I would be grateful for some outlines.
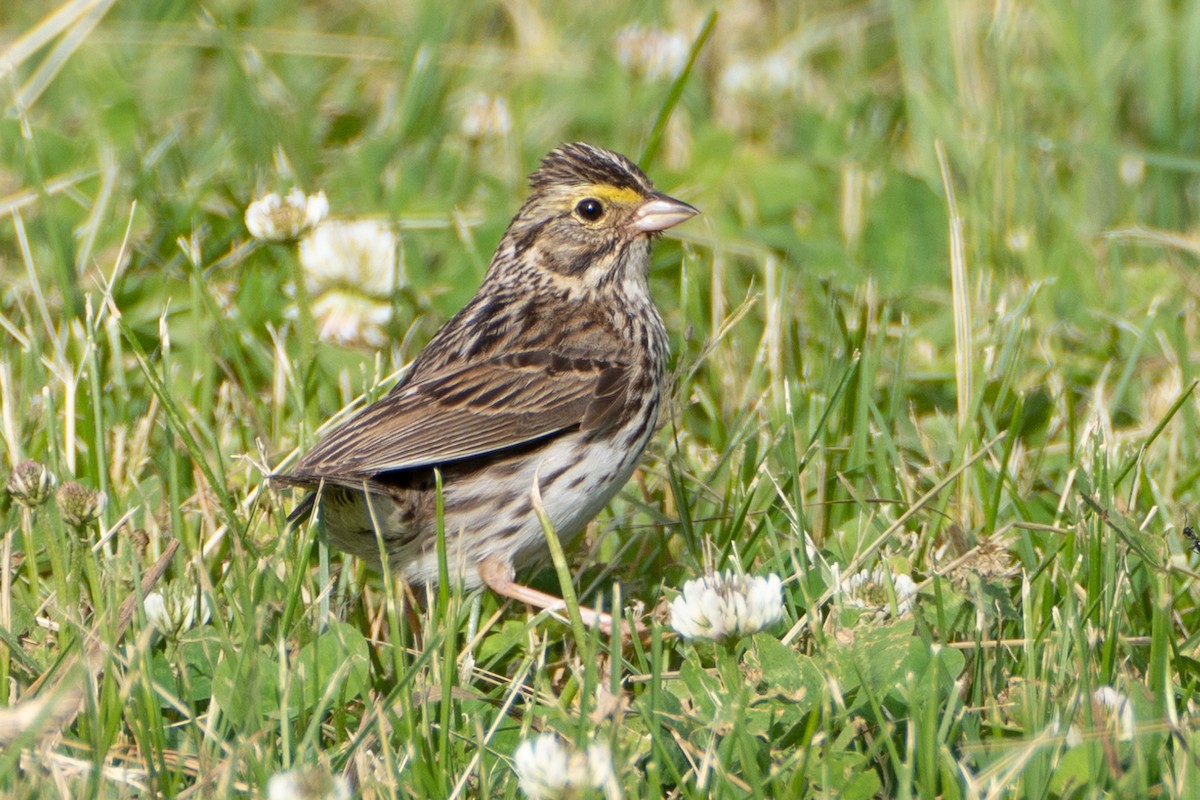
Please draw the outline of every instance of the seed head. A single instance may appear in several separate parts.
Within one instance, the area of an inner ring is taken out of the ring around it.
[[[6,489],[13,499],[27,508],[33,508],[42,505],[49,497],[57,480],[47,467],[33,460],[21,461],[12,471],[6,485]]]
[[[144,557],[147,551],[150,539],[149,535],[144,528],[135,528],[130,535],[133,548],[139,557]]]
[[[74,527],[82,527],[97,520],[108,504],[106,495],[75,481],[67,481],[60,486],[56,494],[56,500],[60,513],[65,521]]]

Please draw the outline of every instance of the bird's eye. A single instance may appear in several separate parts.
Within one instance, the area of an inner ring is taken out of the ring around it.
[[[575,208],[576,214],[585,221],[590,222],[597,222],[604,214],[604,205],[598,200],[590,197],[579,201]]]

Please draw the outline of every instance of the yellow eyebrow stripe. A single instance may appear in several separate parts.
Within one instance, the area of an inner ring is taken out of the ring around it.
[[[634,205],[642,200],[641,195],[633,189],[616,187],[599,184],[594,184],[584,188],[588,195],[615,205]]]

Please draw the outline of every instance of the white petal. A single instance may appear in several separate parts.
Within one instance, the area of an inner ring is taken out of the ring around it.
[[[506,100],[502,97],[478,93],[467,96],[464,100],[460,129],[464,137],[471,140],[494,139],[502,138],[510,132],[512,127],[512,119]]]
[[[295,239],[320,222],[328,213],[328,203],[322,191],[311,197],[306,196],[300,189],[293,188],[284,199],[274,192],[254,201],[247,207],[244,218],[247,229],[253,237],[266,241],[283,241]]]
[[[346,288],[377,299],[389,299],[398,284],[398,238],[388,225],[376,220],[355,220],[342,222],[330,222],[320,225],[301,241],[299,254],[305,277],[305,283],[310,292],[315,294],[330,288]]]
[[[570,753],[554,734],[543,733],[533,739],[523,741],[514,753],[514,763],[522,791],[532,800],[541,800],[560,796],[568,785],[570,770]]]
[[[1134,714],[1132,704],[1126,696],[1110,686],[1102,686],[1095,690],[1093,697],[1094,701],[1108,711],[1111,719],[1115,720],[1119,739],[1124,740],[1129,740],[1133,738],[1135,730]]]
[[[282,201],[279,195],[272,193],[251,203],[246,209],[244,220],[247,229],[254,238],[265,240],[274,240],[278,238],[273,222],[272,213],[281,206]]]
[[[670,624],[681,636],[691,639],[703,638],[718,640],[734,634],[741,636],[750,635],[782,619],[782,584],[778,576],[772,575],[765,578],[736,575],[731,570],[686,582],[681,594],[670,603]]]
[[[143,606],[147,622],[165,633],[171,629],[170,618],[162,594],[156,591],[148,594],[144,597]]]
[[[327,218],[330,208],[329,203],[324,192],[320,191],[314,195],[310,196],[305,203],[305,221],[309,228],[315,228]]]
[[[342,290],[329,290],[313,301],[311,309],[317,328],[318,337],[322,340],[347,345],[364,345],[372,347],[382,347],[386,342],[385,327],[391,317],[393,309],[390,305]]]
[[[314,767],[298,769],[273,775],[269,780],[267,786],[267,800],[350,800],[351,793],[348,781],[340,776],[332,776]]]

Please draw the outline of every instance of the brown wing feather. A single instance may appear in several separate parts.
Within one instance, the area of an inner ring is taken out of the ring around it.
[[[585,431],[603,430],[618,422],[629,384],[629,370],[623,367],[608,367],[601,371],[596,382],[593,396],[581,421],[581,429]]]
[[[591,430],[615,421],[628,384],[626,365],[588,357],[569,357],[542,351],[518,352],[406,383],[324,437],[283,480],[300,483],[331,479],[362,478],[383,472],[408,469],[482,455],[512,447],[581,425]]]

